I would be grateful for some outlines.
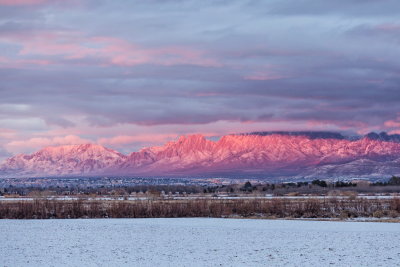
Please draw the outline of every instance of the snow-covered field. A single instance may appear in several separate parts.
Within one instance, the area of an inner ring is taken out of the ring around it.
[[[206,218],[179,218],[177,219],[91,219],[57,220],[0,220],[0,266],[329,266],[400,266],[400,224],[394,223],[311,221],[283,220],[212,219]]]

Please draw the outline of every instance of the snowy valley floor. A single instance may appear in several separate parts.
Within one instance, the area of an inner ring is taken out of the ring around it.
[[[214,218],[162,218],[158,219],[81,219],[59,220],[0,220],[0,252],[1,266],[329,266],[400,266],[400,224],[396,223],[312,221],[282,220],[219,219]]]

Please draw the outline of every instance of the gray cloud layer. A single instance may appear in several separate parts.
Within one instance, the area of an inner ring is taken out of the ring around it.
[[[275,1],[105,1],[76,1],[68,3],[56,2],[25,6],[0,6],[0,111],[0,120],[5,128],[17,130],[20,134],[41,133],[59,127],[64,129],[87,126],[98,127],[113,127],[118,124],[153,125],[179,124],[183,125],[206,124],[221,121],[244,123],[243,131],[250,122],[276,122],[311,128],[315,125],[326,125],[355,132],[377,129],[395,131],[399,113],[398,105],[400,100],[399,78],[400,70],[399,58],[400,6],[399,1],[313,1],[309,0]],[[24,129],[21,123],[31,120]]]

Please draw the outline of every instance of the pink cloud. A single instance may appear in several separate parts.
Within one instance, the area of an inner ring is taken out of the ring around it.
[[[7,150],[13,153],[19,153],[22,151],[26,152],[30,152],[38,150],[44,147],[58,145],[64,145],[81,144],[92,143],[90,140],[84,139],[78,136],[72,135],[66,135],[68,136],[48,138],[42,137],[31,138],[27,140],[23,140],[13,141],[6,144],[4,146]]]
[[[105,146],[116,146],[116,147],[120,146],[125,145],[136,143],[153,144],[157,143],[158,144],[163,143],[172,139],[174,139],[179,135],[173,134],[143,134],[139,135],[130,136],[126,135],[122,135],[109,138],[99,138],[97,141],[98,144]]]
[[[145,48],[125,40],[117,38],[102,36],[89,37],[80,32],[68,31],[42,31],[33,33],[27,32],[17,34],[13,33],[0,37],[0,41],[17,44],[22,47],[18,54],[21,56],[59,56],[68,60],[88,58],[98,58],[103,59],[103,64],[110,65],[130,66],[147,63],[152,64],[166,65],[187,64],[209,66],[221,66],[216,60],[206,56],[204,51],[202,51],[188,47],[177,47]],[[39,63],[44,63],[44,61],[36,61]],[[30,62],[35,64],[35,61]]]
[[[400,121],[396,120],[388,120],[390,121],[387,121],[383,124],[387,127],[394,128],[399,128],[400,126]]]
[[[46,2],[49,2],[49,0],[0,0],[0,5],[11,6],[15,6],[32,5],[37,5],[42,4]]]
[[[388,24],[381,24],[375,27],[375,29],[382,31],[389,32],[395,32],[400,31],[400,24],[386,23]]]
[[[96,43],[103,46],[96,51],[97,55],[107,57],[105,58],[110,58],[110,64],[130,66],[145,63],[153,63],[163,65],[189,64],[198,65],[217,66],[221,65],[214,60],[204,56],[204,52],[185,47],[175,47],[153,48],[143,48],[121,39],[105,37],[95,37],[90,39]]]
[[[400,134],[400,130],[392,130],[394,131],[390,131],[387,133],[392,135],[395,134]]]
[[[19,68],[24,67],[30,65],[47,65],[51,64],[51,62],[47,60],[33,59],[14,59],[2,57],[0,57],[0,66],[16,68]]]
[[[0,128],[0,138],[7,139],[11,139],[15,137],[17,132],[16,131],[12,129]]]

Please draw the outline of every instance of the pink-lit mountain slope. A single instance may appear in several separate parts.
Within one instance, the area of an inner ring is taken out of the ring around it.
[[[0,173],[4,173],[8,176],[16,175],[17,176],[37,176],[39,175],[54,176],[93,174],[101,174],[106,169],[121,164],[126,160],[126,156],[111,149],[109,149],[99,145],[89,144],[85,144],[83,145],[70,145],[51,147],[47,147],[33,154],[29,155],[20,154],[6,160],[0,167]]]
[[[209,141],[201,135],[182,136],[179,140],[171,142],[159,147],[149,147],[125,156],[115,151],[96,145],[85,145],[50,147],[31,155],[18,155],[5,161],[0,168],[0,176],[9,176],[78,175],[117,175],[166,176],[170,175],[187,176],[210,175],[240,176],[261,175],[265,177],[327,178],[352,177],[383,177],[400,174],[400,142],[392,137],[383,139],[378,136],[368,136],[354,140],[349,140],[340,136],[308,133],[298,133],[292,134],[279,132],[266,134],[258,133],[242,135],[227,135],[216,141]]]

